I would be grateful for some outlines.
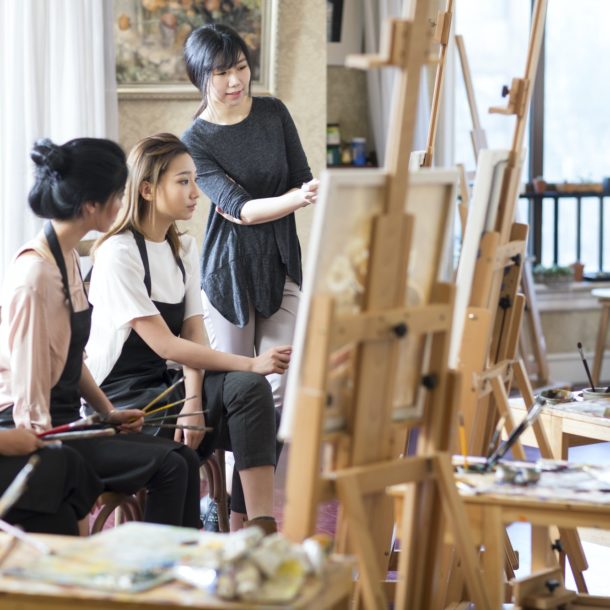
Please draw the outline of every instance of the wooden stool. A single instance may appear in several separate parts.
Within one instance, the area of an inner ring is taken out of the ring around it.
[[[96,507],[100,507],[100,509],[91,525],[90,531],[91,535],[102,531],[107,520],[114,512],[115,518],[115,526],[130,521],[142,521],[143,517],[145,497],[146,490],[142,489],[136,494],[132,495],[115,492],[105,492],[100,495],[96,503]]]
[[[593,289],[592,295],[598,298],[601,308],[601,315],[597,339],[592,372],[593,382],[599,386],[607,335],[608,325],[610,315],[610,289]]]

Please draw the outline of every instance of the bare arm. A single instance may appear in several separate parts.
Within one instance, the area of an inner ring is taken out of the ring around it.
[[[255,199],[246,202],[241,209],[240,220],[234,217],[217,207],[216,211],[226,219],[236,224],[249,225],[259,224],[279,219],[303,207],[316,202],[319,182],[316,178],[304,184],[300,189],[292,189],[283,195],[275,197]]]
[[[237,371],[254,372],[264,375],[275,373],[283,374],[289,366],[291,350],[290,346],[275,347],[254,358],[216,351],[206,346],[184,338],[175,336],[160,315],[136,318],[130,322],[133,329],[157,355],[166,360],[172,360],[189,368],[217,371]]]
[[[195,397],[186,401],[180,413],[184,414],[203,410],[204,406],[203,393],[203,381],[204,373],[201,369],[184,366],[186,397],[193,396]],[[193,316],[186,319],[182,325],[181,336],[185,339],[201,345],[206,344],[203,329],[203,322],[201,316]],[[183,430],[177,429],[174,436],[175,442],[182,442],[195,450],[202,441],[205,435],[204,431]],[[180,418],[180,423],[201,426],[205,426],[205,417],[202,413]]]

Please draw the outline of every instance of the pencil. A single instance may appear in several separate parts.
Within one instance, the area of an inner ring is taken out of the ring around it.
[[[465,426],[463,414],[460,411],[459,416],[459,436],[461,452],[463,457],[463,466],[466,470],[468,468],[467,447]]]
[[[168,404],[156,408],[146,413],[145,418],[153,414],[163,411],[192,399],[196,398],[196,395],[194,395]]]
[[[159,394],[148,403],[148,404],[141,410],[145,412],[170,392],[177,386],[185,380],[184,376],[183,376]]]

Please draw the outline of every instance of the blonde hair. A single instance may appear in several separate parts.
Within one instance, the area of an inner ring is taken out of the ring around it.
[[[92,254],[108,239],[114,235],[122,233],[128,230],[134,230],[141,233],[146,219],[151,212],[151,202],[144,199],[139,191],[144,182],[149,182],[154,201],[160,180],[174,158],[182,154],[189,154],[187,147],[181,140],[171,133],[159,133],[140,140],[132,149],[127,160],[129,174],[126,185],[124,203],[115,221],[109,231],[97,240],[92,249]],[[174,256],[178,261],[180,248],[180,232],[175,223],[171,223],[166,236]]]

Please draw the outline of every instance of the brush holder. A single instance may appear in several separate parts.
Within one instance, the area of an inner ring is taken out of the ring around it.
[[[601,399],[606,400],[610,400],[610,393],[605,392],[605,388],[596,388],[594,392],[591,388],[585,388],[582,393],[584,400],[597,400]]]

